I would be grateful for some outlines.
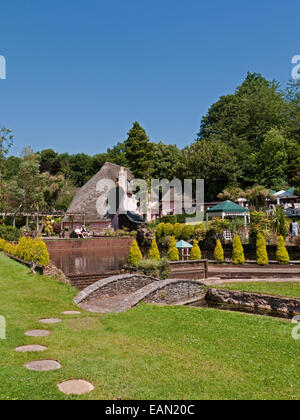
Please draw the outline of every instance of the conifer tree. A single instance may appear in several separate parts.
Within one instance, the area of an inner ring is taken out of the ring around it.
[[[219,262],[223,262],[224,260],[224,251],[220,240],[217,240],[216,246],[214,252],[214,256],[215,260]]]
[[[189,259],[192,260],[200,260],[201,258],[201,251],[197,240],[194,240],[193,243],[193,247],[191,251]]]
[[[170,261],[179,261],[179,252],[176,246],[176,242],[175,237],[171,237],[169,242],[168,259]]]
[[[245,262],[245,258],[243,248],[240,237],[239,235],[235,235],[233,241],[233,249],[232,262],[237,265],[240,264],[244,264]]]
[[[130,168],[137,179],[142,179],[148,182],[150,181],[152,171],[151,164],[152,161],[151,156],[151,148],[148,137],[144,129],[140,126],[138,122],[134,122],[133,126],[129,132],[127,140],[125,142],[125,157],[128,163]]]
[[[154,239],[153,238],[152,243],[148,256],[149,260],[150,259],[159,261],[161,259],[159,251],[157,244],[156,239]]]
[[[137,266],[137,265],[141,260],[142,262],[143,257],[136,240],[135,239],[132,243],[129,253],[128,260],[128,264],[131,266]]]
[[[266,245],[266,241],[264,236],[262,233],[258,233],[257,238],[256,247],[257,263],[260,265],[268,265],[268,255]]]
[[[285,241],[283,236],[279,236],[277,242],[277,248],[276,257],[279,264],[288,264],[288,263],[290,260],[290,258],[287,250],[285,245]]]

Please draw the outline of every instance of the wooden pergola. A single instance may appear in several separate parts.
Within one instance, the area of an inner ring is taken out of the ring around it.
[[[66,213],[62,212],[47,212],[49,213],[41,212],[10,212],[0,212],[0,215],[2,218],[7,217],[11,217],[12,219],[12,224],[15,228],[16,224],[16,219],[19,217],[25,217],[26,219],[26,228],[30,227],[29,226],[29,220],[31,219],[35,220],[36,226],[36,230],[39,230],[40,226],[40,221],[44,218],[50,215],[53,217],[60,217],[63,219]]]

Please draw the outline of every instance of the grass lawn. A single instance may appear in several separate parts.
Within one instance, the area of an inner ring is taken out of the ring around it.
[[[300,282],[281,282],[283,283],[275,282],[267,282],[255,282],[229,283],[216,286],[218,288],[225,288],[231,290],[236,290],[240,291],[274,295],[285,297],[298,298],[300,299]]]
[[[63,317],[61,312],[74,309],[72,298],[77,291],[51,279],[31,275],[28,269],[0,254],[0,314],[7,318],[7,340],[0,340],[0,399],[70,399],[59,392],[55,384],[68,379],[85,379],[92,382],[96,387],[93,392],[81,398],[100,399],[300,399],[300,341],[294,341],[291,337],[292,325],[287,321],[251,315],[200,308],[142,305],[123,314],[101,315],[85,313],[79,316]],[[53,334],[44,338],[31,338],[23,336],[26,330],[42,327],[36,320],[45,317],[62,317],[62,324],[48,326]],[[26,362],[37,359],[54,359],[60,361],[63,369],[53,372],[30,372],[23,366]],[[47,352],[24,354],[13,352],[15,347],[28,344],[39,344],[48,346]]]

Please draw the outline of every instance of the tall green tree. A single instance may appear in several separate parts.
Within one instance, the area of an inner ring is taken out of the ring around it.
[[[44,210],[46,206],[44,193],[46,188],[46,182],[45,175],[41,174],[39,168],[39,159],[35,154],[31,154],[24,157],[20,167],[18,175],[10,180],[7,184],[5,198],[6,209],[17,213],[19,211],[27,211],[31,212]]]
[[[161,142],[157,143],[152,143],[151,147],[152,149],[152,164],[153,170],[152,177],[155,179],[168,179],[170,182],[174,177],[174,167],[180,162],[181,158],[181,152],[179,148],[175,145],[166,145]]]
[[[272,129],[282,130],[290,135],[299,132],[299,125],[297,119],[293,117],[295,111],[279,89],[279,85],[276,81],[269,82],[259,74],[255,73],[249,73],[242,85],[238,87],[234,94],[223,96],[214,104],[210,108],[207,115],[202,119],[200,132],[198,136],[200,140],[214,139],[219,141],[223,141],[234,149],[241,167],[241,172],[238,180],[242,188],[252,186],[254,177],[257,172],[257,167],[254,160],[249,160],[250,155],[259,151],[265,139],[266,134]]]
[[[13,144],[13,138],[12,131],[3,127],[4,128],[0,128],[0,199],[1,203],[0,206],[2,206],[3,201],[3,197],[2,184],[3,178],[4,162],[7,155],[10,149]]]
[[[212,201],[216,199],[218,194],[230,185],[235,185],[239,172],[239,166],[235,155],[233,149],[222,141],[212,140],[205,140],[201,141],[197,141],[183,150],[181,160],[174,169],[175,175],[180,179],[191,179],[195,180],[200,179],[205,179],[205,201]]]
[[[153,171],[152,167],[151,152],[151,148],[148,137],[145,130],[142,128],[138,122],[134,122],[133,126],[129,132],[127,140],[125,142],[125,156],[129,166],[136,178],[145,180],[149,182]]]

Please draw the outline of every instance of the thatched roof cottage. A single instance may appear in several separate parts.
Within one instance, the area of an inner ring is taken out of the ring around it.
[[[135,206],[135,199],[133,195],[129,193],[124,194],[124,190],[127,191],[127,187],[126,183],[134,179],[132,172],[128,169],[112,163],[106,162],[98,173],[91,178],[83,187],[79,189],[72,202],[63,220],[64,227],[68,226],[72,229],[79,224],[84,224],[88,226],[90,230],[97,230],[118,229],[126,226],[131,229],[136,229],[144,220],[137,214],[132,214]],[[129,214],[125,215],[119,215],[119,196],[123,197],[122,200]],[[108,199],[112,193],[116,198],[116,209],[111,211],[108,205]],[[102,208],[99,211],[99,202]],[[105,187],[106,182],[109,186]]]

